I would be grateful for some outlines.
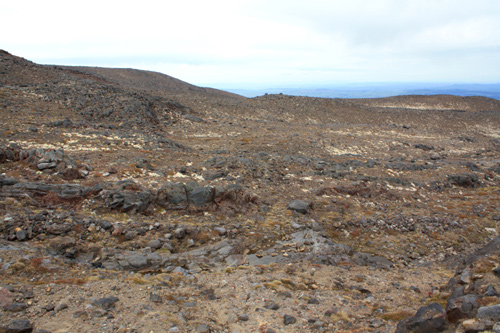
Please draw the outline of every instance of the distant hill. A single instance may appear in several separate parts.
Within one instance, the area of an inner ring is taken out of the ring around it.
[[[225,89],[231,92],[248,97],[254,97],[266,94],[277,94],[282,93],[286,95],[315,97],[330,98],[374,98],[404,95],[444,95],[467,96],[481,96],[488,97],[500,100],[500,84],[445,84],[423,83],[414,84],[410,83],[380,83],[378,84],[356,84],[336,85],[332,87],[318,88],[280,88],[258,89]]]
[[[95,67],[73,66],[56,66],[59,67],[77,71],[89,74],[124,87],[152,92],[171,93],[171,94],[182,93],[198,93],[221,97],[244,98],[237,94],[215,89],[196,86],[168,75],[156,72],[126,68],[109,68]]]

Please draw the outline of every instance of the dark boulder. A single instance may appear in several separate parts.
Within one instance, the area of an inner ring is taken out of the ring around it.
[[[0,175],[0,186],[9,186],[14,185],[20,182],[18,180],[14,178],[9,177],[2,175]]]
[[[466,168],[467,168],[471,171],[475,171],[476,172],[481,171],[481,169],[476,163],[469,161],[464,164]]]
[[[284,315],[283,320],[284,325],[290,325],[295,324],[297,320],[296,319],[295,317],[288,315]]]
[[[448,321],[455,324],[461,319],[472,318],[476,315],[478,307],[478,302],[479,296],[470,294],[468,295],[462,296],[455,298],[449,300],[447,305],[446,310]]]
[[[123,212],[144,213],[155,201],[155,195],[149,190],[141,187],[131,181],[121,181],[123,182],[118,182],[111,185],[111,189],[105,190],[101,195],[105,202],[107,208],[119,210]]]
[[[449,175],[447,178],[448,182],[454,185],[467,188],[475,188],[479,186],[480,184],[478,176],[474,174],[455,174],[453,175]]]
[[[50,253],[57,254],[64,254],[68,251],[72,249],[76,246],[76,239],[73,237],[67,236],[63,236],[65,237],[57,237],[53,239],[50,241],[48,250]]]
[[[436,149],[432,146],[430,146],[423,144],[416,144],[413,146],[417,149],[421,149],[425,151],[430,151]]]
[[[125,257],[125,260],[135,269],[141,269],[145,268],[149,266],[148,260],[146,255],[138,254],[135,254]]]
[[[304,214],[308,213],[309,210],[311,205],[309,202],[301,200],[293,200],[291,201],[290,201],[287,207],[290,210],[298,212]]]
[[[199,207],[204,206],[208,204],[213,202],[214,198],[215,192],[214,188],[210,187],[200,187],[188,192],[188,201],[189,203]]]
[[[0,326],[0,332],[11,333],[26,333],[33,332],[33,326],[29,320],[23,319],[18,319],[12,321],[8,324],[5,326]]]
[[[408,332],[421,333],[429,333],[440,332],[444,331],[447,327],[446,312],[444,308],[438,303],[432,303],[426,306],[421,307],[413,317],[407,318],[399,322],[396,329],[396,333],[404,333]]]
[[[183,209],[187,208],[188,204],[186,189],[183,183],[174,183],[170,182],[163,185],[158,192],[157,197],[157,204],[162,207],[166,209]]]
[[[113,309],[115,307],[115,303],[119,301],[120,300],[116,297],[112,296],[110,297],[100,298],[93,302],[93,305],[101,308],[105,310]]]
[[[477,316],[478,319],[489,320],[496,322],[500,321],[500,304],[495,304],[497,305],[481,307],[478,309]]]

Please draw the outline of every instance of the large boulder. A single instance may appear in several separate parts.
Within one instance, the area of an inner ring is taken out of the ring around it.
[[[213,202],[215,196],[215,192],[214,188],[208,186],[204,187],[195,182],[190,183],[186,184],[186,190],[188,201],[191,204],[198,207],[201,207]]]
[[[203,186],[198,183],[193,181],[186,184],[178,183],[165,183],[158,192],[156,202],[158,205],[167,209],[185,209],[191,206],[202,207],[213,202],[215,197],[215,189],[209,186]]]
[[[450,322],[455,323],[462,319],[471,318],[475,317],[478,309],[478,300],[479,296],[470,294],[454,298],[450,298],[446,307],[447,317]]]
[[[452,175],[447,176],[448,183],[449,182],[454,185],[467,188],[475,188],[479,186],[480,184],[478,176],[475,174],[456,174]]]
[[[290,210],[295,211],[299,213],[305,214],[308,213],[309,210],[311,205],[309,202],[300,200],[291,200],[288,205],[287,208]]]
[[[478,319],[489,320],[490,320],[494,322],[499,322],[500,320],[500,304],[495,304],[497,305],[481,307],[478,309],[477,316]]]
[[[405,333],[409,332],[418,333],[431,333],[440,332],[444,331],[447,327],[446,312],[444,308],[438,303],[432,303],[428,305],[420,308],[414,316],[407,318],[398,323],[396,330],[396,333]]]
[[[62,237],[57,237],[53,239],[50,241],[48,251],[54,254],[64,255],[65,254],[69,251],[71,251],[75,248],[76,244],[76,239],[73,237],[68,236],[64,236]]]
[[[166,209],[184,209],[188,207],[188,203],[186,189],[183,183],[176,183],[168,182],[162,186],[158,192],[157,197],[157,204],[162,207]]]
[[[14,298],[14,294],[8,290],[4,288],[0,287],[0,308],[5,308],[11,304],[13,303],[15,296]]]
[[[145,190],[140,192],[128,191],[110,192],[106,199],[106,207],[113,209],[117,209],[124,212],[132,211],[133,212],[142,212],[146,211],[149,206],[154,202],[154,195],[149,191]]]
[[[33,326],[31,322],[29,320],[25,319],[17,319],[10,322],[5,326],[0,326],[0,332],[17,333],[26,333],[33,332]]]
[[[107,208],[119,210],[123,212],[131,212],[135,213],[137,212],[141,213],[147,210],[155,201],[155,196],[149,189],[145,189],[138,185],[132,181],[129,180],[125,181],[121,181],[114,183],[101,193],[101,197],[105,202]]]

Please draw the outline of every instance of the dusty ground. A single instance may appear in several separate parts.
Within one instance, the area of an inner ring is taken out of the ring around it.
[[[121,331],[126,332],[306,332],[311,331],[392,332],[401,319],[414,315],[420,307],[437,301],[445,306],[453,290],[446,286],[452,277],[472,273],[464,283],[467,292],[482,295],[489,284],[500,291],[500,282],[492,271],[499,264],[495,252],[466,266],[462,260],[492,240],[500,230],[500,101],[480,97],[420,96],[359,100],[329,99],[268,95],[252,99],[182,86],[182,82],[146,85],[147,75],[136,85],[148,91],[133,90],[129,72],[124,85],[117,76],[99,77],[30,63],[3,53],[0,110],[4,122],[0,129],[0,219],[1,325],[7,326],[15,319],[27,319],[36,331],[65,332]],[[164,186],[169,182],[194,187],[207,195],[200,204],[175,205]],[[486,296],[479,305],[500,304],[496,296]],[[130,208],[117,199],[120,192],[130,194]],[[293,199],[306,204],[305,212],[288,206]],[[465,330],[462,317],[450,330]],[[65,157],[49,159],[58,148]],[[70,185],[77,193],[67,194]]]

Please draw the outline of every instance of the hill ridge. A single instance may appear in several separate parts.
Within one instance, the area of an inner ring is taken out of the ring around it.
[[[169,93],[173,94],[178,93],[191,93],[189,92],[205,93],[211,95],[219,95],[225,97],[231,97],[244,99],[244,97],[236,94],[221,90],[205,87],[200,87],[166,74],[154,71],[129,68],[116,68],[106,67],[84,66],[56,66],[63,68],[70,69],[85,73],[91,74],[116,84],[133,89],[137,89],[145,91]]]

